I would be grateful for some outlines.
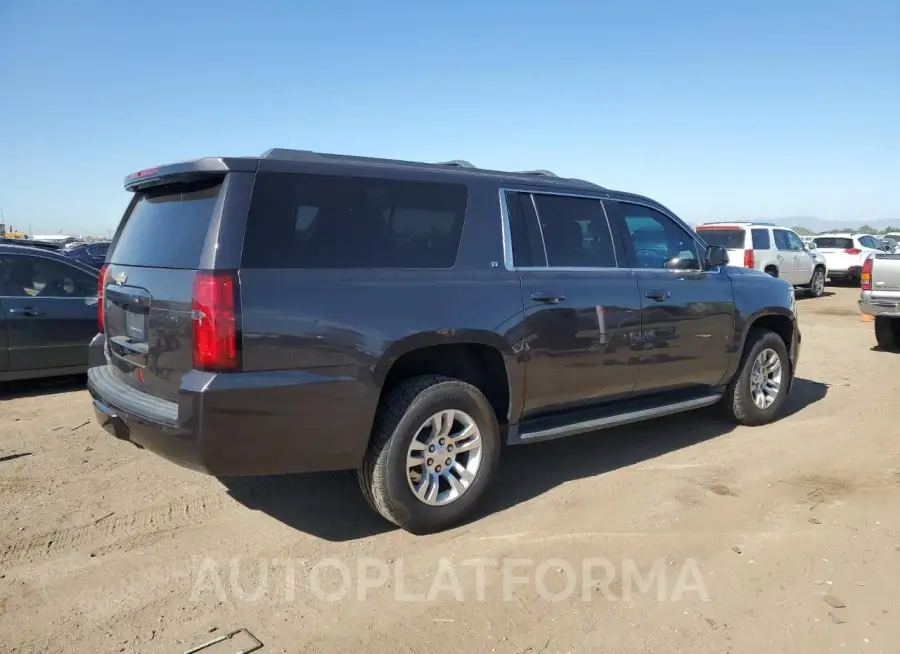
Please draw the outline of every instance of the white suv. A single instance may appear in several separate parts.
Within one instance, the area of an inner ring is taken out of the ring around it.
[[[828,265],[829,277],[833,280],[845,280],[855,284],[860,284],[862,267],[868,255],[887,252],[879,238],[868,234],[829,233],[816,236],[813,241],[816,246],[816,251],[824,255]]]
[[[698,225],[695,230],[707,244],[724,247],[728,250],[730,265],[752,268],[786,280],[796,287],[803,287],[814,297],[820,297],[824,292],[825,281],[828,275],[828,268],[825,257],[808,248],[793,230],[768,223],[736,222],[722,223],[715,222]]]

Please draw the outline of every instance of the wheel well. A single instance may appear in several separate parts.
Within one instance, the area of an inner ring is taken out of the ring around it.
[[[765,267],[764,272],[771,274],[770,270],[771,271],[774,271],[774,276],[778,278],[779,272],[778,267],[775,265],[770,264]]]
[[[814,267],[814,271],[819,270],[825,271],[825,265],[820,263],[817,263]]]
[[[447,344],[427,347],[411,351],[398,358],[391,366],[381,391],[382,398],[392,388],[405,379],[426,374],[436,374],[459,379],[473,385],[483,392],[492,407],[500,424],[507,424],[509,407],[509,386],[508,377],[502,354],[495,348],[481,344]]]
[[[789,352],[791,347],[793,335],[793,326],[791,320],[785,316],[779,315],[767,315],[762,316],[752,323],[750,329],[765,329],[774,332],[780,336]]]

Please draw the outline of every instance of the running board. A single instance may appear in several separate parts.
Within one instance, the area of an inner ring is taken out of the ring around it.
[[[597,430],[605,429],[665,416],[713,405],[722,398],[722,394],[713,394],[658,406],[635,410],[557,426],[539,430],[520,432],[515,440],[521,443],[549,440]]]

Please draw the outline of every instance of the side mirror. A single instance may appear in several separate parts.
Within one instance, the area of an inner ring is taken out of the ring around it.
[[[713,268],[725,266],[729,263],[729,258],[727,250],[720,246],[708,246],[705,257],[708,267]]]

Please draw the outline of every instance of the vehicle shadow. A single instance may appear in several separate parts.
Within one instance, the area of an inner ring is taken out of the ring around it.
[[[886,349],[876,345],[870,348],[870,351],[876,352],[880,352],[892,354],[896,354],[900,353],[900,350],[896,350]]]
[[[715,409],[710,408],[628,426],[527,446],[506,448],[498,477],[481,509],[473,516],[473,520],[505,510],[539,496],[557,486],[577,479],[601,475],[727,434],[736,427],[720,417]],[[259,478],[219,478],[233,499],[251,509],[261,511],[295,529],[329,541],[340,542],[373,536],[397,529],[373,512],[362,497],[353,472],[330,472]],[[826,384],[797,377],[784,416],[790,416],[823,399],[829,390]]]
[[[34,397],[69,392],[81,391],[86,388],[87,379],[86,375],[74,375],[62,377],[5,382],[0,383],[0,401],[23,398]]]
[[[836,295],[836,292],[832,291],[825,290],[820,297],[816,298],[811,296],[804,292],[798,292],[795,296],[796,300],[800,301],[813,300],[819,299]]]

